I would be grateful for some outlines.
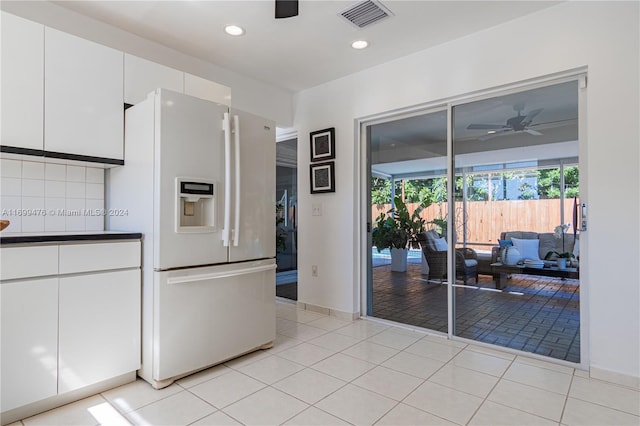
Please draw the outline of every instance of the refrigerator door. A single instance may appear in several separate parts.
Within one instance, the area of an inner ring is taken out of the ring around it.
[[[223,263],[228,261],[228,249],[222,245],[224,206],[225,168],[223,119],[228,107],[164,89],[158,89],[155,98],[155,138],[154,155],[155,159],[154,182],[156,223],[154,229],[157,240],[154,249],[154,268],[160,270],[173,268]],[[181,191],[183,196],[182,202],[195,200],[198,194],[184,194],[180,187],[185,181],[196,191],[205,184],[213,184],[213,196],[205,200],[208,211],[206,226],[187,228],[177,224],[181,213],[193,217],[198,214],[197,203],[191,203],[188,210],[181,203]]]
[[[231,120],[233,127],[232,138],[234,171],[231,175],[232,181],[233,200],[231,208],[231,224],[232,231],[229,257],[231,262],[275,257],[275,219],[276,213],[275,190],[275,122],[239,110],[231,110]]]
[[[152,345],[153,354],[153,378],[162,387],[170,383],[173,378],[211,366],[271,343],[276,338],[275,321],[275,259],[153,273],[156,298],[154,312],[154,337]]]

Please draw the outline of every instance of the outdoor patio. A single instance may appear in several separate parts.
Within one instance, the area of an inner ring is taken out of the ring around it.
[[[456,335],[482,342],[490,343],[574,362],[580,362],[579,280],[519,275],[513,275],[503,291],[496,291],[492,276],[481,275],[476,289],[473,281],[469,288],[456,288]],[[373,312],[371,316],[447,333],[447,290],[445,285],[428,281],[421,271],[419,250],[410,252],[407,272],[390,272],[389,261],[384,254],[378,254],[374,249],[373,264]]]

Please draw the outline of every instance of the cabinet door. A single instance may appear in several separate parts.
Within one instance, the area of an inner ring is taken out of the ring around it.
[[[41,150],[43,149],[43,112],[44,80],[44,26],[1,11],[1,50],[2,54],[1,69],[1,101],[2,105],[1,122],[1,145]]]
[[[185,72],[184,79],[184,93],[192,96],[229,106],[231,101],[231,89],[228,87]]]
[[[58,278],[48,278],[46,279],[0,282],[1,318],[1,411],[9,410],[56,395],[57,391],[58,291]]]
[[[123,159],[123,53],[113,49],[46,27],[45,32],[45,150],[49,151],[114,159]]]
[[[184,80],[184,72],[159,64],[131,55],[125,53],[124,62],[124,102],[130,104],[136,104],[145,99],[149,93],[158,88],[166,88],[181,93],[183,92]]]
[[[58,390],[60,394],[77,389],[136,370],[140,367],[141,287],[141,274],[139,269],[61,277],[59,297],[59,371]]]

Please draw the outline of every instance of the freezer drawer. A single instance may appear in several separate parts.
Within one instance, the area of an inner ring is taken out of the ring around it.
[[[258,348],[275,340],[275,259],[216,266],[154,273],[153,380],[163,381],[211,366]]]

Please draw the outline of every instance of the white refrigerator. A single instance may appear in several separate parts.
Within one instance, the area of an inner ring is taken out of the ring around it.
[[[125,111],[125,166],[108,170],[107,187],[107,210],[118,213],[107,217],[107,230],[133,230],[143,233],[142,356],[139,375],[157,388],[165,387],[181,377],[257,349],[271,347],[275,335],[275,122],[246,113],[231,110],[226,106],[164,89],[157,89],[144,100]]]

